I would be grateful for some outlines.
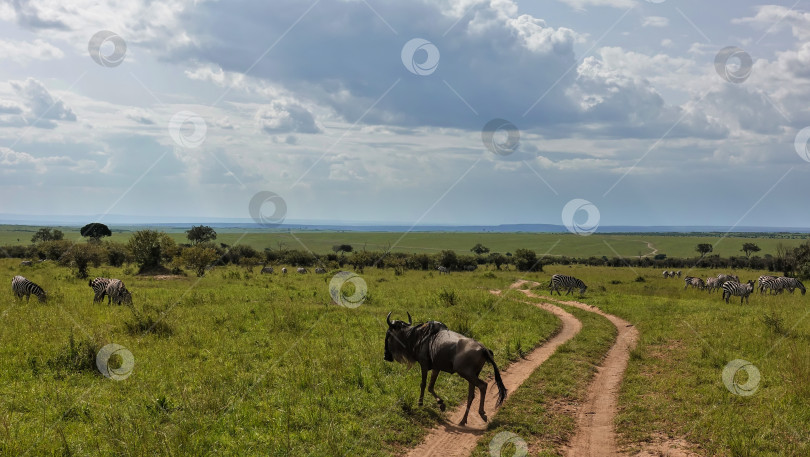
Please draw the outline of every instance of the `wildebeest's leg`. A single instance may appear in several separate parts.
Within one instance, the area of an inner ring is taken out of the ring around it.
[[[476,383],[478,387],[481,399],[480,398],[479,413],[480,417],[487,423],[488,419],[485,413],[484,406],[486,394],[487,387],[487,383],[479,379],[476,379]]]
[[[428,386],[428,391],[433,395],[437,402],[441,411],[445,411],[446,407],[442,399],[436,394],[434,389],[435,383],[440,372],[437,368],[432,371],[430,382]]]
[[[463,417],[459,424],[461,426],[466,425],[469,411],[471,406],[471,404],[474,398],[474,392],[475,386],[472,380],[468,380],[469,384],[467,406]]]
[[[420,396],[418,401],[418,405],[421,406],[423,405],[423,401],[424,393],[426,385],[427,375],[428,370],[425,366],[421,365],[421,375],[422,375],[420,387]]]

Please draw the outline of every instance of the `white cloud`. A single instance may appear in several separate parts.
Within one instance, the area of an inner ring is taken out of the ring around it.
[[[55,127],[55,121],[76,121],[76,116],[70,108],[66,106],[62,100],[55,99],[40,81],[33,78],[29,78],[24,81],[10,81],[10,85],[15,91],[24,101],[25,106],[29,112],[30,121],[36,121],[35,125],[47,128],[51,128]]]
[[[588,6],[601,7],[606,7],[621,8],[625,9],[634,6],[637,2],[634,0],[558,0],[561,2],[567,4],[577,10],[586,10]]]
[[[270,134],[297,132],[298,133],[320,133],[321,129],[317,125],[312,115],[307,109],[300,105],[290,102],[274,101],[259,108],[256,114],[256,120],[261,130]]]
[[[649,16],[644,18],[643,17],[642,26],[645,27],[667,27],[669,24],[669,19],[665,17],[657,16]]]
[[[9,60],[18,63],[25,63],[32,60],[54,60],[63,58],[64,54],[60,49],[40,39],[37,39],[32,42],[7,40],[0,40],[0,59]]]
[[[756,16],[733,19],[731,23],[740,24],[751,24],[756,27],[767,31],[772,32],[789,27],[793,36],[799,39],[804,40],[810,39],[810,13],[778,5],[764,5],[757,8],[757,12]]]
[[[136,122],[140,124],[149,125],[153,125],[155,123],[150,112],[144,109],[138,108],[125,109],[124,113],[127,118]]]

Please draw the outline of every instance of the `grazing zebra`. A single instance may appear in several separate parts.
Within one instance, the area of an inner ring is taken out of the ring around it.
[[[30,294],[36,295],[40,302],[46,302],[46,292],[41,287],[20,275],[13,277],[11,285],[12,285],[12,289],[16,297],[20,299],[24,296],[26,297],[26,301],[30,301]]]
[[[282,274],[286,274],[287,273],[287,269],[288,268],[284,267],[282,269]]]
[[[802,295],[806,295],[806,289],[804,285],[799,280],[795,278],[785,277],[781,277],[780,279],[783,285],[783,287],[789,290],[792,295],[797,287],[801,290]]]
[[[20,266],[32,266],[32,261],[22,261],[20,264]]]
[[[753,284],[754,284],[753,280],[749,280],[746,284],[741,284],[738,282],[728,281],[723,284],[723,298],[728,304],[730,298],[732,295],[741,297],[740,304],[742,305],[744,299],[746,303],[748,303],[749,295],[753,292],[754,288]]]
[[[440,274],[449,274],[449,270],[448,268],[443,266],[440,266],[437,268]]]
[[[662,274],[664,278],[668,278],[670,276],[670,272],[666,270],[662,272]]]
[[[88,285],[93,289],[94,293],[94,303],[97,302],[103,301],[103,299],[106,294],[106,290],[107,286],[111,280],[110,278],[97,277],[92,280],[90,280]]]
[[[777,278],[774,276],[767,275],[763,275],[759,277],[757,281],[758,287],[760,294],[764,293],[765,285],[767,281],[771,281]]]
[[[318,267],[318,268],[315,269],[315,273],[318,274],[325,274],[326,272],[327,271],[323,268]]]
[[[760,286],[760,292],[763,293],[766,289],[770,291],[770,294],[779,294],[783,292],[785,288],[786,284],[782,277],[767,277],[761,281]]]
[[[684,280],[685,281],[685,285],[684,289],[686,289],[690,286],[701,290],[705,289],[705,285],[704,281],[700,278],[688,276],[686,276]]]
[[[683,271],[679,270],[674,274],[679,278],[680,278],[682,274],[682,272]]]
[[[121,280],[117,279],[110,279],[105,291],[108,297],[108,304],[112,303],[119,304],[132,304],[132,300],[131,293],[126,288]]]
[[[581,295],[584,294],[587,288],[583,281],[574,277],[560,274],[556,274],[552,276],[550,284],[552,296],[555,290],[561,295],[559,288],[567,289],[566,295],[572,293],[574,288],[578,288]]]
[[[308,270],[306,268],[300,267],[296,269],[299,274],[304,274],[308,272]]]
[[[272,274],[274,270],[273,269],[272,267],[263,267],[260,272],[261,273],[263,273]]]
[[[715,289],[719,289],[722,287],[719,282],[719,279],[715,277],[708,277],[705,282],[705,287],[709,293],[712,293]]]

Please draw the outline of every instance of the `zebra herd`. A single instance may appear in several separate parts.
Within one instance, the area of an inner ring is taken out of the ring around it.
[[[731,296],[739,296],[741,305],[743,302],[748,303],[749,297],[753,292],[755,288],[754,280],[750,280],[745,283],[741,283],[739,277],[735,275],[724,274],[720,274],[716,277],[708,277],[705,281],[699,277],[686,276],[684,289],[691,287],[696,289],[705,290],[709,293],[722,289],[723,293],[722,298],[728,303]],[[765,290],[769,290],[771,294],[779,294],[787,289],[791,294],[797,289],[801,290],[803,296],[806,292],[806,288],[797,278],[779,277],[763,275],[759,277],[757,283],[760,294],[764,293]]]
[[[667,270],[663,271],[663,277],[666,278],[678,277],[679,278],[681,277],[682,273],[680,270],[676,271],[665,271]]]

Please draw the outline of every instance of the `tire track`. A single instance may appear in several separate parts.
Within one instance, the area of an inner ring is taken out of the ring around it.
[[[486,425],[477,414],[470,414],[467,426],[461,427],[455,425],[462,419],[467,402],[463,402],[454,411],[449,414],[448,421],[432,429],[421,444],[406,454],[410,457],[435,456],[468,456],[476,446],[478,439],[486,429]],[[558,316],[562,323],[561,329],[557,334],[540,346],[531,351],[524,359],[513,363],[501,372],[502,379],[508,391],[507,399],[523,382],[563,344],[578,334],[582,327],[582,323],[572,315],[561,308],[551,304],[526,302]],[[485,410],[490,420],[497,412],[495,405],[497,388],[493,380],[488,380],[488,385]],[[518,281],[509,287],[514,290],[527,281]],[[502,291],[489,291],[499,296]]]

